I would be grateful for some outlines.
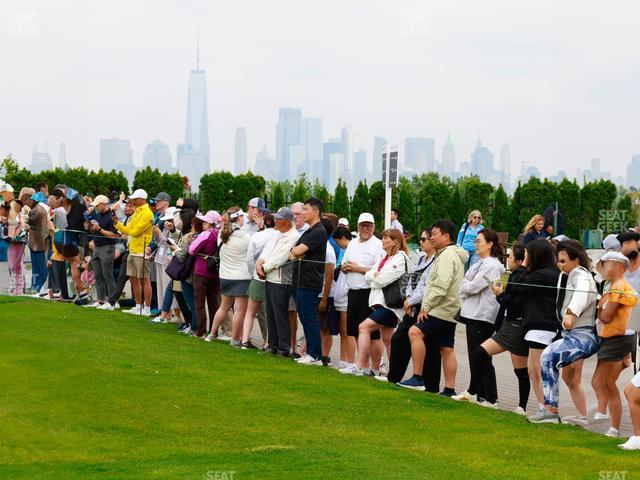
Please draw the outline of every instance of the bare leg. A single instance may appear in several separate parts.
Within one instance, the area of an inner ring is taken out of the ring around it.
[[[543,349],[539,349],[529,348],[528,367],[528,371],[532,386],[537,400],[540,405],[544,405],[544,397],[541,379],[541,366],[540,359]]]
[[[377,339],[371,341],[370,356],[372,370],[378,371],[382,362],[384,351],[384,345],[381,340]]]
[[[562,377],[565,383],[568,387],[574,403],[580,415],[587,416],[587,405],[585,392],[581,382],[584,359],[582,359],[562,368]]]
[[[219,307],[214,316],[213,323],[212,322],[211,332],[214,336],[218,336],[218,330],[224,319],[227,313],[230,309],[234,299],[232,297],[221,295],[221,302]]]
[[[150,307],[151,306],[152,298],[152,287],[150,278],[145,278],[143,279],[142,280],[142,284],[144,295],[144,303],[146,307]]]
[[[247,307],[248,297],[244,296],[235,297],[234,304],[234,311],[232,321],[232,339],[237,341],[241,341],[243,330],[243,324]]]
[[[142,303],[142,289],[141,284],[139,279],[135,277],[129,277],[129,278],[131,285],[133,295],[135,302],[136,305],[141,305]]]
[[[607,363],[609,362],[604,362],[598,361],[591,382],[592,387],[596,394],[598,405],[598,412],[602,413],[606,413],[609,401],[608,396],[608,391],[606,387]]]
[[[242,342],[245,343],[249,342],[251,333],[253,329],[255,316],[256,316],[261,307],[262,303],[249,299],[247,305],[246,312],[244,318],[242,334]]]
[[[455,389],[455,383],[457,371],[457,361],[454,349],[449,347],[441,347],[440,350],[443,365],[443,369],[445,378],[445,388]]]
[[[329,358],[331,352],[332,344],[333,339],[328,329],[321,329],[322,355]]]
[[[370,336],[372,332],[379,330],[380,325],[368,318],[359,324],[358,349],[358,358],[356,362],[357,367],[362,369],[370,367],[368,361],[370,353],[370,348],[372,347],[372,343]]]
[[[422,376],[423,365],[426,354],[426,349],[424,341],[424,335],[421,330],[414,326],[412,326],[409,330],[408,334],[410,342],[413,366],[413,374],[415,375]],[[444,362],[444,355],[443,357],[443,364]]]
[[[381,326],[380,328],[382,344],[384,345],[388,358],[391,358],[391,339],[394,332],[394,328],[389,327],[385,326]]]
[[[630,383],[625,387],[624,392],[628,402],[629,406],[629,410],[632,422],[633,428],[633,436],[640,436],[640,388],[636,387]]]
[[[297,312],[294,310],[288,312],[289,318],[291,336],[290,341],[291,348],[294,353],[296,352],[297,334]]]

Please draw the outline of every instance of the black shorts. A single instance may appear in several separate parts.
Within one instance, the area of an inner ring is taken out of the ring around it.
[[[427,314],[427,319],[422,322],[416,322],[415,327],[421,330],[423,334],[433,342],[434,346],[454,348],[455,340],[455,333],[457,322],[445,321]]]
[[[393,328],[397,326],[398,322],[398,318],[394,312],[384,307],[379,306],[370,314],[368,318],[380,325]]]
[[[318,311],[318,318],[320,325],[321,330],[328,333],[333,336],[339,334],[339,321],[338,314],[335,309],[333,297],[328,297],[327,302],[327,307],[325,312]]]
[[[369,306],[369,299],[370,289],[362,289],[360,290],[349,290],[348,293],[347,318],[347,335],[357,338],[359,333],[359,324],[363,322],[373,312]],[[371,334],[371,339],[380,339],[380,331],[376,331]]]
[[[79,249],[76,245],[68,244],[65,245],[61,244],[55,244],[56,250],[66,259],[73,258],[79,255]]]

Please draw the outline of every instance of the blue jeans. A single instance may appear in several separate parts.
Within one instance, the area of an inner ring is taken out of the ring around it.
[[[559,369],[569,365],[581,359],[588,358],[598,351],[601,342],[593,328],[576,328],[563,333],[563,337],[546,347],[541,356],[541,371],[545,405],[549,405],[558,409],[559,395]]]
[[[165,312],[170,312],[174,297],[172,286],[172,282],[169,282],[165,290],[163,297],[162,310],[160,311]]]
[[[307,344],[307,353],[316,359],[321,359],[322,353],[320,331],[320,327],[317,314],[319,299],[318,295],[321,293],[321,290],[317,290],[305,288],[295,288],[293,293],[299,318],[302,324]]]
[[[194,293],[193,285],[185,281],[181,281],[182,292],[186,302],[191,312],[191,328],[194,333],[197,329],[198,325],[196,317],[196,313]]]
[[[46,259],[46,251],[34,251],[30,249],[30,253],[32,268],[32,273],[31,288],[37,292],[39,292],[47,280],[48,274]]]

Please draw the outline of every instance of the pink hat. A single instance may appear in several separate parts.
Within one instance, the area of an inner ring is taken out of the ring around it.
[[[220,215],[217,211],[213,210],[209,210],[205,215],[196,215],[196,217],[204,222],[215,225],[219,225],[222,219]]]

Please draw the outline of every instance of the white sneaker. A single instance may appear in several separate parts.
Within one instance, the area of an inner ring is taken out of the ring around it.
[[[223,334],[218,335],[217,340],[228,342],[229,342],[233,339],[230,337],[223,333]]]
[[[185,329],[180,331],[179,333],[187,335],[191,336],[192,332],[191,328],[187,328]]]
[[[561,419],[563,423],[571,424],[574,425],[582,427],[587,427],[588,425],[588,418],[585,416],[576,415],[572,415],[570,416],[566,416]]]
[[[209,333],[204,339],[204,341],[208,342],[212,342],[212,341],[217,338],[211,333]]]
[[[620,449],[627,450],[640,450],[640,436],[632,436],[623,444],[618,445]]]
[[[514,410],[514,414],[515,413],[519,415],[526,415],[526,411],[521,407],[519,406]]]
[[[492,403],[486,400],[481,400],[477,402],[477,405],[487,408],[496,409],[497,411],[498,407],[498,402]]]
[[[119,303],[117,303],[117,301],[115,305],[112,305],[108,302],[105,303],[100,306],[96,308],[99,310],[110,311],[115,311],[113,310],[119,309]]]
[[[608,414],[606,413],[602,413],[598,411],[594,415],[594,420],[603,420],[608,419],[610,418]]]
[[[339,369],[339,373],[344,374],[358,376],[363,376],[363,370],[358,368],[355,364],[351,364],[346,367],[341,369]]]
[[[165,319],[164,319],[160,316],[158,316],[150,320],[150,323],[158,324],[159,323],[165,323]]]
[[[83,308],[97,308],[101,306],[103,304],[99,303],[101,302],[95,301],[91,303],[83,306]]]
[[[322,366],[322,360],[320,359],[316,359],[310,355],[309,354],[305,354],[304,356],[298,359],[297,358],[297,363],[301,365],[309,365]]]
[[[339,369],[346,368],[349,364],[350,363],[340,360],[339,363]]]
[[[384,382],[388,382],[388,377],[384,375],[377,375],[373,377],[375,379]]]
[[[477,396],[478,395],[473,395],[469,393],[469,392],[465,390],[460,393],[460,394],[451,396],[453,397],[450,398],[457,401],[467,401],[467,402],[476,404],[478,403]]]
[[[141,312],[144,310],[139,306],[135,306],[130,309],[126,310],[122,310],[122,313],[130,314],[135,315],[141,315]]]
[[[146,316],[150,316],[151,314],[151,310],[149,306],[145,306],[142,311],[141,315]]]
[[[620,434],[619,435],[619,430],[613,427],[610,427],[604,435],[608,437],[615,438],[619,438]]]

